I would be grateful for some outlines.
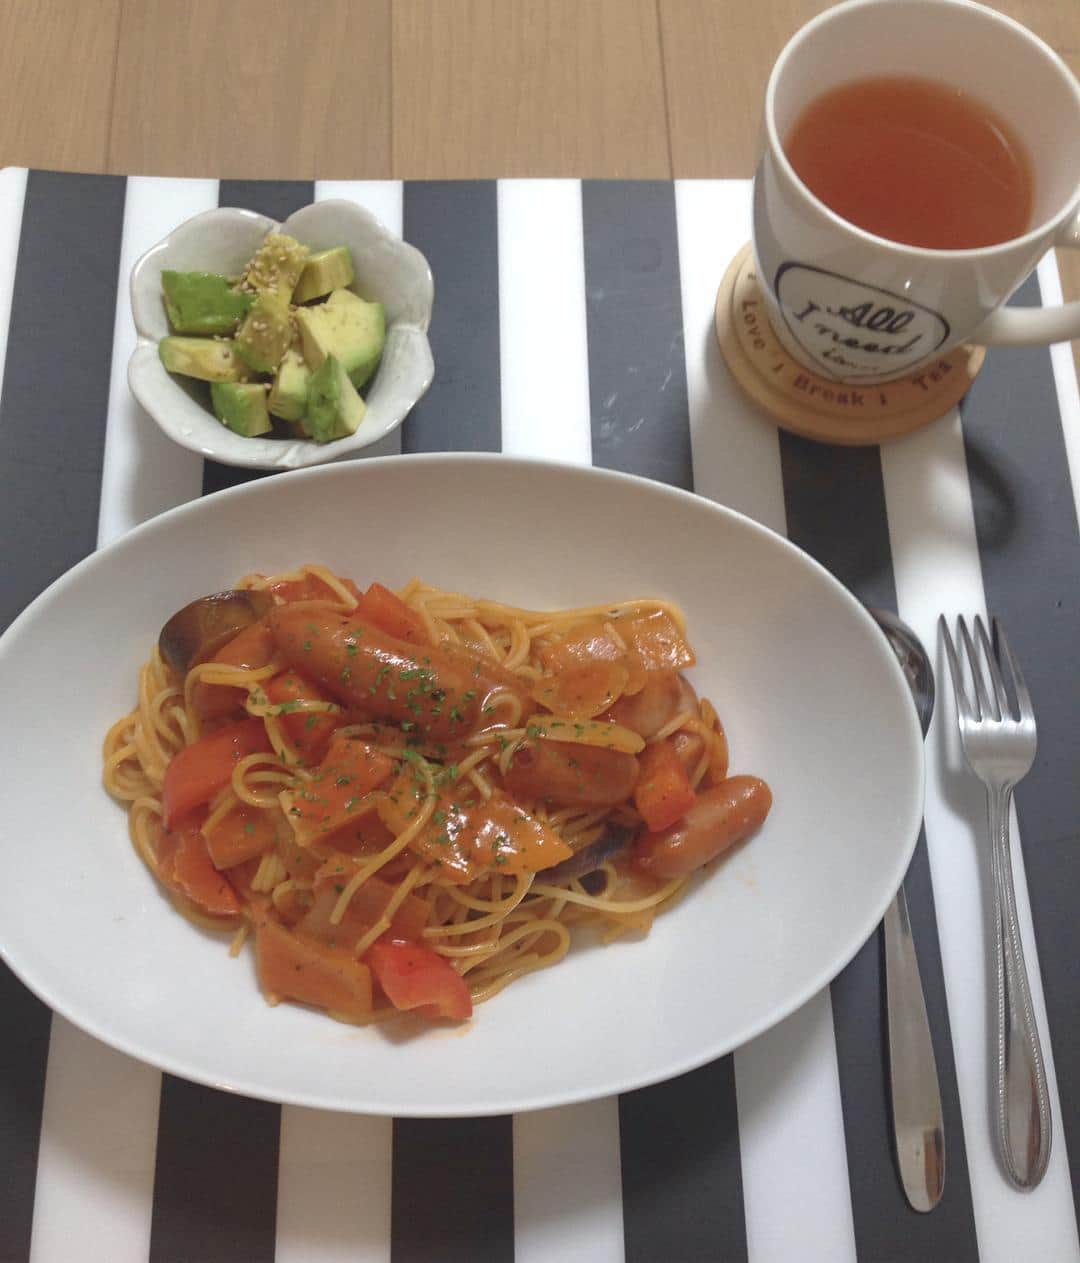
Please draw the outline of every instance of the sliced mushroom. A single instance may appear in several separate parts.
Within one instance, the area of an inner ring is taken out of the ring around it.
[[[628,849],[635,839],[637,830],[609,823],[597,839],[554,867],[540,872],[536,878],[541,882],[557,884],[576,878],[583,878],[599,869],[607,860]]]
[[[270,592],[259,590],[226,590],[195,600],[178,611],[166,622],[159,636],[159,647],[162,657],[178,672],[185,674],[194,666],[209,659],[225,644],[240,632],[267,614],[274,603]]]

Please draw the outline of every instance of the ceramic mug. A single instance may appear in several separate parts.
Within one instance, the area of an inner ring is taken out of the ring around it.
[[[882,382],[905,376],[966,341],[981,344],[1040,344],[1080,337],[1080,301],[1048,309],[1004,309],[1003,304],[1051,246],[1080,246],[1080,84],[1052,50],[1014,20],[967,0],[850,0],[819,15],[794,35],[775,63],[766,92],[764,153],[754,182],[753,241],[757,270],[776,335],[797,360],[822,376],[850,383]],[[959,250],[926,249],[885,240],[848,223],[808,190],[785,155],[783,142],[805,105],[826,91],[850,80],[883,75],[915,75],[956,87],[984,103],[1010,124],[1029,155],[1033,182],[1032,226],[1021,236],[992,246]]]

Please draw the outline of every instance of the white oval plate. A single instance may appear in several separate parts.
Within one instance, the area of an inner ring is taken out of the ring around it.
[[[467,455],[393,458],[314,469],[251,484],[167,512],[76,567],[41,596],[0,639],[0,691],[7,712],[0,747],[7,774],[0,893],[0,951],[10,967],[47,1003],[93,1036],[175,1074],[256,1097],[332,1109],[404,1116],[481,1115],[551,1106],[626,1090],[679,1074],[733,1049],[786,1016],[829,982],[873,931],[907,869],[922,807],[922,742],[907,688],[890,649],[858,602],[816,563],[767,529],[700,498],[647,481],[580,467]],[[270,571],[316,560],[354,578],[400,585],[415,573],[444,586],[539,608],[660,594],[683,604],[699,661],[690,678],[716,705],[729,733],[733,768],[767,778],[776,804],[762,832],[704,879],[641,940],[578,948],[559,966],[521,981],[478,1009],[470,1024],[401,1040],[379,1029],[352,1028],[287,1003],[271,1010],[258,992],[251,950],[232,961],[225,938],[198,931],[171,909],[128,842],[124,810],[101,789],[100,746],[107,727],[134,703],[137,672],[167,616],[195,597],[220,589],[250,570]]]

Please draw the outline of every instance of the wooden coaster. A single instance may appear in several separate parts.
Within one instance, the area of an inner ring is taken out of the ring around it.
[[[740,250],[727,269],[718,292],[715,315],[716,334],[726,363],[743,391],[782,427],[803,436],[826,442],[853,445],[873,444],[900,437],[932,422],[956,405],[969,389],[985,358],[985,348],[965,345],[954,349],[933,363],[893,382],[849,386],[817,375],[794,359],[773,332],[754,266],[750,243]]]

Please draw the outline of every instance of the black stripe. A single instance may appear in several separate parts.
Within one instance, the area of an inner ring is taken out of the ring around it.
[[[903,1196],[894,1159],[888,1091],[882,954],[877,931],[832,985],[832,1001],[856,1244],[859,1260],[869,1263],[919,1263],[928,1258],[946,1258],[957,1263],[979,1258],[928,858],[922,834],[905,883],[941,1086],[947,1158],[946,1184],[942,1201],[932,1215],[913,1212]],[[839,448],[818,444],[781,432],[780,447],[789,538],[816,558],[865,603],[895,610],[896,602],[879,448]]]
[[[693,483],[674,190],[670,182],[585,181],[582,192],[593,464],[692,489]],[[733,1062],[730,1056],[672,1082],[636,1092],[619,1099],[625,1243],[628,1260],[725,1258],[746,1259],[747,1250]]]
[[[403,424],[402,452],[499,451],[501,442],[496,186],[492,181],[407,182],[404,187],[404,236],[426,254],[435,278],[436,296],[432,335],[437,374],[431,390]],[[395,1263],[513,1260],[513,1118],[501,1116],[483,1119],[440,1120],[396,1119],[393,1126],[393,1175],[391,1256]]]
[[[275,1240],[279,1110],[262,1102],[212,1090],[164,1074],[162,1089],[149,1258],[151,1263],[174,1263],[178,1260],[196,1260],[200,1263],[254,1263],[275,1258]]]
[[[314,201],[315,195],[314,181],[220,180],[218,203],[220,207],[236,207],[253,211],[283,223],[293,213]]]
[[[669,1082],[620,1096],[619,1104],[625,1249],[627,1263],[696,1263],[709,1258],[734,1263],[748,1258],[733,1061],[727,1056]]]
[[[513,1170],[512,1126],[508,1116],[479,1119],[443,1120],[398,1119],[394,1121],[391,1238],[391,1263],[512,1263],[514,1256]]]
[[[97,532],[125,189],[124,178],[80,176],[34,171],[28,179],[13,295],[0,414],[0,535],[4,550],[4,582],[0,591],[0,626],[5,626],[50,583],[95,549]]]
[[[601,467],[638,474],[691,490],[693,482],[684,351],[674,188],[669,181],[585,181],[582,190],[593,463]]]
[[[219,186],[219,206],[248,209],[282,222],[302,207],[314,201],[314,182],[301,181],[221,180]],[[202,493],[207,494],[268,476],[274,471],[241,469],[208,460],[204,462]]]
[[[5,965],[0,965],[0,1005],[5,1016],[5,1030],[0,1046],[0,1166],[0,1260],[26,1259],[29,1255],[45,1080],[52,1012],[32,995]]]
[[[495,181],[406,182],[403,194],[403,236],[426,256],[435,280],[435,298],[430,336],[436,369],[432,387],[403,423],[401,444],[403,453],[450,451],[501,451],[501,430],[497,194]]]
[[[0,412],[0,534],[4,551],[3,582],[0,586],[0,631],[54,579],[95,549],[125,193],[123,178],[31,172],[28,178],[17,261]],[[16,1259],[28,1256],[51,1013],[0,965],[0,1002],[5,1032],[0,1051],[0,1259]]]
[[[1033,769],[1015,790],[1025,866],[1062,1111],[1061,1126],[1068,1151],[1075,1202],[1080,1191],[1080,1006],[1077,1002],[1077,961],[1080,957],[1080,922],[1076,914],[1076,893],[1080,888],[1080,774],[1077,767],[1077,717],[1080,713],[1080,674],[1075,661],[1080,630],[1080,539],[1049,352],[1043,348],[992,348],[961,413],[987,607],[1000,617],[1026,677],[1036,709],[1039,751]],[[1038,305],[1040,288],[1034,275],[1017,293],[1016,306]]]

